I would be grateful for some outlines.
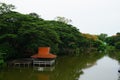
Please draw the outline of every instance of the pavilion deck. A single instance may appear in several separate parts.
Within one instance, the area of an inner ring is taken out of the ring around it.
[[[8,63],[8,67],[12,66],[15,67],[31,67],[29,66],[34,67],[49,67],[54,65],[55,63],[55,59],[47,60],[49,59],[36,59],[28,58],[30,59],[26,58],[23,58],[25,59],[21,59],[13,60],[9,62]]]
[[[46,67],[51,66],[55,64],[55,59],[49,60],[43,60],[35,59],[34,58],[33,63],[34,68],[35,66],[40,67]]]
[[[26,58],[23,58],[25,59],[19,59],[8,62],[8,66],[21,67],[30,67],[32,64],[32,59],[28,58],[30,59]]]

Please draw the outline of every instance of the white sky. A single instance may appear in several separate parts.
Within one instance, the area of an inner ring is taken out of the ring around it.
[[[120,0],[0,0],[0,2],[2,2],[12,4],[16,6],[16,11],[27,14],[28,13],[34,12],[40,15],[41,15],[42,18],[48,20],[53,20],[56,16],[60,16],[65,17],[72,20],[72,24],[77,27],[80,31],[80,32],[94,34],[106,33],[106,34],[110,35],[117,34],[115,33],[120,32]]]

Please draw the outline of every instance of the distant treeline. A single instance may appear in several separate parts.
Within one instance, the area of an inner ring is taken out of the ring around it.
[[[64,17],[57,17],[56,20],[45,20],[41,18],[40,17],[38,14],[34,13],[26,14],[22,14],[18,12],[12,10],[16,8],[14,6],[10,4],[0,3],[0,53],[4,53],[5,53],[4,58],[6,59],[10,59],[24,57],[29,57],[37,52],[38,47],[47,46],[51,47],[51,53],[53,53],[57,55],[78,55],[82,53],[84,53],[88,54],[93,51],[97,51],[102,52],[100,51],[105,51],[106,47],[105,41],[108,40],[106,41],[110,44],[108,45],[116,46],[117,49],[120,49],[120,36],[116,36],[119,37],[119,38],[117,42],[110,37],[108,38],[106,34],[96,35],[85,34],[80,32],[77,28],[67,22],[72,21]],[[111,40],[113,41],[112,43]],[[114,38],[116,38],[115,36]],[[1,57],[1,54],[0,55]]]

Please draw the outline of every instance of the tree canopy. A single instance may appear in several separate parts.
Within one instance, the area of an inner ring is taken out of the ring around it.
[[[97,50],[101,49],[99,48],[103,43],[99,40],[98,40],[97,36],[93,35],[84,34],[80,32],[77,28],[70,24],[68,24],[69,20],[63,17],[61,17],[60,16],[60,21],[57,17],[58,20],[45,20],[39,17],[39,15],[35,13],[26,14],[22,14],[18,12],[12,11],[15,7],[12,5],[8,5],[4,3],[0,3],[1,4],[0,7],[0,52],[6,53],[6,59],[12,58],[23,57],[29,57],[37,52],[38,47],[43,46],[47,46],[51,47],[51,52],[58,55],[76,55],[76,53],[80,54],[80,52],[87,52],[91,50],[92,49]],[[62,18],[62,21],[61,19]]]
[[[0,3],[0,14],[7,13],[13,10],[14,8],[15,10],[15,6],[11,4],[8,4],[8,5],[4,3]]]

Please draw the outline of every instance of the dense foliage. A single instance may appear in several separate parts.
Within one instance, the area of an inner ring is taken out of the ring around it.
[[[106,41],[110,46],[114,46],[116,49],[120,50],[120,33],[116,33],[116,35],[108,37],[106,40]]]
[[[4,61],[4,57],[3,57],[5,53],[1,53],[0,51],[0,69],[2,64],[3,66]]]
[[[55,20],[48,21],[41,18],[36,13],[24,14],[22,14],[11,10],[15,8],[14,7],[13,5],[9,5],[2,3],[1,2],[0,9],[0,52],[5,53],[6,53],[5,59],[17,58],[22,57],[29,57],[35,53],[37,52],[38,47],[44,46],[48,46],[51,47],[51,52],[56,54],[59,55],[78,55],[81,53],[90,53],[90,51],[104,51],[105,47],[104,49],[105,46],[102,41],[98,39],[96,35],[84,34],[83,34],[75,27],[63,21],[67,20],[69,19],[65,19],[65,18],[59,21],[59,19]],[[60,18],[62,18],[61,16]],[[8,7],[10,8],[7,8]]]

